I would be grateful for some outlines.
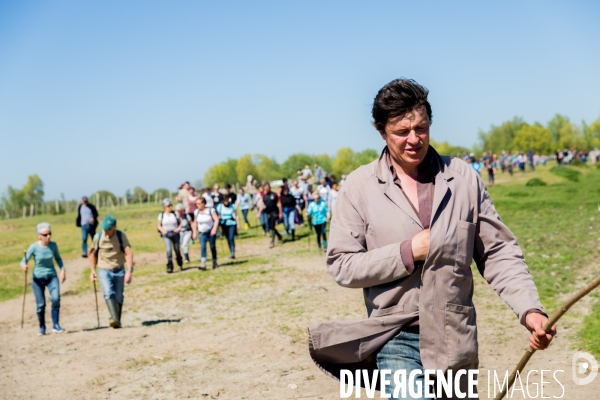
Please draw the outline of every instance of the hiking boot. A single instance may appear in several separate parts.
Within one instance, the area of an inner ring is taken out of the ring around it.
[[[110,299],[106,301],[106,302],[110,315],[109,322],[109,326],[112,328],[119,328],[120,326],[118,307],[117,303],[115,299]]]
[[[119,324],[119,328],[122,327],[121,322],[121,317],[122,313],[123,303],[117,303],[117,313]]]
[[[62,333],[65,331],[64,330],[59,324],[59,309],[52,309],[53,331],[55,333]]]
[[[44,335],[46,334],[45,317],[45,311],[43,311],[37,313],[38,320],[40,329],[38,335]]]

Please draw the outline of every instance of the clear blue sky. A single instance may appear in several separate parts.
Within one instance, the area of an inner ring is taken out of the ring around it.
[[[578,123],[600,117],[600,2],[516,1],[493,2],[471,1],[381,1],[258,1],[220,2],[198,1],[99,1],[0,1],[0,193],[9,185],[21,187],[29,174],[38,173],[45,184],[47,200],[61,195],[72,199],[105,188],[121,195],[138,184],[150,192],[159,187],[175,188],[181,181],[202,178],[209,165],[247,153],[264,153],[281,161],[294,152],[334,154],[341,147],[381,149],[383,143],[369,122],[372,100],[380,86],[397,77],[411,77],[429,88],[434,115],[432,138],[470,147],[477,139],[478,131],[516,116],[544,123],[559,111]]]

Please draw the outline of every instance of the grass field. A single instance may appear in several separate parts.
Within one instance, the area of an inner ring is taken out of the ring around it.
[[[489,189],[496,207],[505,222],[516,235],[523,249],[526,259],[548,312],[553,312],[569,293],[573,293],[592,279],[590,268],[600,250],[600,216],[598,205],[600,194],[600,171],[593,166],[571,167],[558,171],[545,166],[532,173],[517,173],[513,176],[498,174],[497,185]],[[23,273],[17,265],[22,253],[35,239],[34,226],[44,219],[52,224],[53,240],[58,243],[64,260],[80,257],[80,231],[75,226],[75,213],[65,215],[6,220],[0,221],[0,302],[22,294]],[[224,288],[239,285],[268,284],[277,269],[277,261],[268,256],[259,251],[231,268],[218,274],[184,275],[170,277],[169,284],[164,284],[163,264],[145,266],[136,270],[136,274],[150,290],[161,285],[161,296],[208,296],[216,294]],[[155,253],[163,251],[163,244],[155,228],[156,217],[161,210],[153,205],[130,205],[128,209],[100,210],[102,216],[109,213],[117,217],[119,227],[127,233],[136,253]],[[594,301],[591,312],[586,314],[578,336],[582,348],[600,356],[600,302]],[[240,245],[255,243],[263,236],[258,230],[241,231]],[[525,185],[531,178],[540,178],[549,185],[530,187]],[[76,291],[90,290],[88,281],[82,280]],[[286,251],[297,253],[306,251],[295,246]],[[298,236],[306,235],[306,229],[301,229]],[[592,293],[593,299],[597,299],[600,293]],[[196,259],[197,246],[193,249]],[[260,267],[269,264],[270,269]],[[293,313],[302,312],[297,310],[289,310]],[[69,276],[73,280],[81,277]]]

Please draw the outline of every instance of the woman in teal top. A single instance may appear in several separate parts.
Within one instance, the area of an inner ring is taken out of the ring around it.
[[[230,259],[235,259],[235,238],[236,226],[239,230],[239,221],[235,205],[230,203],[228,196],[224,196],[222,203],[218,203],[216,210],[219,215],[222,233],[227,239],[230,250]]]
[[[59,281],[54,264],[55,259],[60,269],[60,283],[64,283],[66,276],[64,265],[55,242],[50,241],[51,235],[50,224],[46,223],[39,223],[36,228],[38,241],[31,244],[26,253],[26,257],[21,262],[21,266],[26,272],[28,268],[27,262],[32,256],[35,261],[35,266],[33,272],[32,288],[35,296],[37,308],[37,314],[40,328],[39,335],[45,335],[46,331],[45,320],[45,289],[47,287],[50,294],[52,306],[53,332],[57,333],[61,333],[65,330],[59,326],[60,294]]]
[[[329,215],[327,203],[321,199],[318,191],[315,191],[312,196],[313,200],[309,205],[307,211],[307,215],[311,216],[312,224],[315,229],[317,237],[317,242],[319,250],[322,248],[321,243],[321,235],[323,239],[323,248],[325,252],[327,247],[326,229],[328,218],[329,220]]]

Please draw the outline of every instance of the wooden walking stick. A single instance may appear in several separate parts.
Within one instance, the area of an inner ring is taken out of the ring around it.
[[[95,279],[93,282],[95,298],[96,311],[97,315],[97,327],[100,328],[99,315],[98,302],[97,297],[97,293]]]
[[[545,332],[549,332],[559,319],[578,301],[600,285],[600,276],[598,276],[590,283],[576,293],[559,308],[547,321],[543,328]],[[530,345],[516,367],[510,376],[506,387],[494,400],[502,400],[515,381],[517,372],[520,374],[530,359],[536,351]]]
[[[23,295],[22,312],[21,325],[21,329],[23,328],[24,324],[24,317],[25,301],[26,297],[27,281],[27,270],[25,270],[24,273],[24,288]],[[27,267],[27,262],[26,251],[23,251],[24,255],[25,264]]]

